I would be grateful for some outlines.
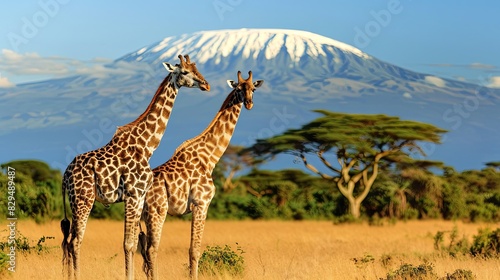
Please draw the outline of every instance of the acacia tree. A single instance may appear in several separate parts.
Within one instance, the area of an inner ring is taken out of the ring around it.
[[[415,154],[426,155],[418,143],[425,142],[440,143],[440,135],[446,131],[430,124],[401,120],[397,117],[382,115],[368,115],[336,113],[324,110],[315,110],[323,115],[298,129],[290,129],[279,135],[265,139],[260,139],[252,146],[246,149],[258,157],[269,158],[282,153],[291,154],[299,158],[308,169],[325,179],[332,182],[349,202],[349,213],[359,219],[361,204],[368,194],[378,174],[381,163],[402,162],[408,163],[414,161],[411,156]],[[315,154],[317,163],[324,165],[321,171],[307,157]],[[331,163],[333,158],[337,160],[338,164]]]

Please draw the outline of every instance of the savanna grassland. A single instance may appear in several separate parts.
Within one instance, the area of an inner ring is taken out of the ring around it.
[[[477,259],[463,256],[454,258],[438,252],[434,248],[434,237],[438,231],[450,231],[456,226],[460,237],[466,236],[470,241],[480,228],[496,228],[496,225],[442,221],[421,221],[399,222],[394,225],[372,226],[365,224],[346,224],[336,225],[327,221],[216,221],[208,220],[202,246],[229,245],[233,250],[239,246],[244,250],[245,270],[242,276],[232,277],[227,275],[210,277],[201,275],[200,279],[374,279],[385,278],[387,273],[396,269],[405,263],[417,265],[427,262],[434,264],[434,272],[441,277],[458,269],[471,270],[478,279],[499,279],[500,271],[500,263],[498,259]],[[123,223],[115,221],[91,220],[88,225],[82,249],[82,279],[124,279],[124,263],[122,247],[123,231]],[[2,275],[1,279],[62,279],[62,273],[59,222],[55,221],[42,224],[23,220],[17,222],[17,229],[35,244],[43,236],[54,236],[56,239],[47,239],[44,244],[49,247],[48,251],[43,253],[18,254],[16,272]],[[167,221],[164,227],[162,241],[159,255],[161,279],[188,279],[187,267],[190,229],[190,223],[185,221]],[[146,279],[141,270],[142,258],[136,253],[135,279]],[[0,239],[4,241],[7,235],[7,230],[1,230]],[[1,228],[7,228],[6,222],[1,222]]]

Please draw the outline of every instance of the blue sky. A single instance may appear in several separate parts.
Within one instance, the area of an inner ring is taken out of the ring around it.
[[[3,1],[0,11],[0,85],[9,85],[67,75],[80,65],[104,63],[169,36],[206,30],[245,28],[277,28],[305,30],[329,37],[354,46],[375,57],[408,69],[499,87],[500,85],[500,66],[500,37],[498,33],[500,25],[500,2],[494,1],[422,1],[400,0],[368,1],[268,1],[259,0],[153,1],[39,0],[35,1]],[[30,66],[30,60],[45,61],[48,67]]]

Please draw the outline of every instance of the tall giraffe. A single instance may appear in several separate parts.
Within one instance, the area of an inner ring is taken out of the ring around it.
[[[252,74],[250,70],[248,79],[244,80],[238,70],[238,82],[228,80],[228,84],[233,89],[227,97],[215,117],[206,129],[199,135],[181,144],[176,150],[171,158],[164,164],[153,169],[154,178],[152,187],[147,191],[144,206],[142,219],[145,220],[147,231],[146,244],[141,244],[143,248],[144,269],[149,279],[158,279],[156,261],[162,229],[167,213],[171,215],[182,215],[192,212],[191,241],[189,252],[190,274],[192,278],[197,279],[201,242],[206,218],[209,205],[215,193],[215,188],[212,178],[212,171],[229,144],[242,108],[242,103],[249,111],[253,106],[253,92],[263,84],[262,80],[252,82]]]
[[[153,182],[153,174],[149,165],[149,160],[155,150],[158,146],[166,128],[172,108],[180,87],[198,88],[204,91],[210,91],[210,86],[196,68],[195,63],[191,63],[188,55],[184,55],[185,61],[179,54],[180,64],[173,65],[168,63],[162,63],[170,73],[161,83],[147,109],[135,120],[123,126],[119,127],[108,144],[98,149],[76,156],[66,169],[63,178],[62,190],[64,205],[64,218],[61,222],[61,229],[64,235],[62,244],[63,252],[63,265],[68,273],[68,278],[72,277],[72,272],[75,279],[79,279],[80,250],[88,218],[95,200],[107,205],[124,201],[125,205],[125,221],[124,244],[126,277],[132,280],[134,276],[133,261],[133,254],[137,247],[137,229],[141,214],[146,192]],[[73,215],[71,224],[67,218],[65,196],[67,190]]]

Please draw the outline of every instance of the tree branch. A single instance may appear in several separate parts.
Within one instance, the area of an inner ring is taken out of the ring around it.
[[[343,186],[344,182],[343,178],[340,178],[337,182],[337,186],[339,190],[342,194],[343,196],[347,198],[351,196],[353,194],[349,193],[349,192],[347,188]]]
[[[266,194],[270,194],[273,193],[269,190],[264,190],[260,192],[256,191],[253,187],[247,185],[246,188],[247,191],[251,194],[257,197],[257,198],[261,198],[261,197]]]
[[[232,179],[237,171],[237,169],[235,168],[233,168],[228,175],[225,180],[223,184],[223,188],[224,192],[228,192],[233,189],[234,189],[234,184],[232,183]]]
[[[361,194],[356,198],[357,200],[362,201],[365,199],[369,192],[373,184],[373,182],[376,177],[377,172],[372,173],[371,179],[374,179],[372,180],[367,180],[368,169],[365,169],[362,171],[363,183],[365,187]],[[374,166],[374,170],[376,169]]]
[[[304,153],[301,152],[300,155],[303,162],[306,167],[307,168],[313,172],[319,175],[323,178],[326,179],[330,179],[328,180],[335,178],[331,176],[323,173],[321,172],[315,167],[309,163],[308,164],[307,158],[306,158]]]
[[[341,174],[341,171],[338,169],[332,166],[323,156],[324,151],[319,151],[317,154],[320,159],[330,170],[339,174]]]

